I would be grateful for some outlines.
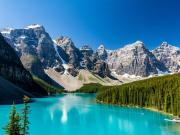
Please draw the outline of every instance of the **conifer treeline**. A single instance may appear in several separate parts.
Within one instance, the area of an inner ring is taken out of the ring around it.
[[[63,88],[57,88],[47,83],[43,80],[35,76],[33,76],[33,80],[45,90],[47,91],[49,95],[56,95],[54,94],[62,93],[64,91]]]
[[[99,91],[99,89],[103,86],[101,84],[95,83],[88,83],[90,84],[85,84],[80,88],[77,90],[76,91],[76,92],[85,93],[95,93]]]
[[[177,74],[173,75],[169,75],[160,77],[156,77],[145,80],[138,81],[118,86],[114,86],[106,90],[98,92],[97,96],[97,100],[102,102],[115,104],[132,106],[147,107],[153,108],[169,113],[173,114],[176,116],[180,116],[180,74]]]

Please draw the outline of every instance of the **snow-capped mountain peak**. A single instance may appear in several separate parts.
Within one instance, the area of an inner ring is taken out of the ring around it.
[[[133,49],[139,47],[143,47],[144,45],[145,44],[141,41],[137,41],[131,44],[127,44],[124,48],[129,49]]]
[[[106,49],[105,49],[104,45],[100,45],[97,49],[98,54],[101,55],[104,53],[105,53]]]
[[[112,52],[108,55],[108,59],[107,61],[111,69],[115,69],[117,74],[124,75],[122,74],[127,74],[139,76],[148,76],[152,74],[156,74],[158,73],[157,69],[164,72],[166,70],[163,65],[160,64],[162,63],[159,63],[153,54],[145,47],[143,42],[139,41],[137,41],[135,42],[127,45],[122,48],[116,50]]]
[[[168,46],[168,42],[164,41],[165,42],[162,42],[161,46]]]
[[[160,46],[153,50],[152,52],[156,57],[159,61],[160,61],[172,72],[179,72],[180,70],[180,48],[178,47],[176,47],[167,43],[168,42],[163,42]]]
[[[39,24],[32,24],[27,26],[26,25],[25,29],[31,29],[42,28],[43,26]]]
[[[177,47],[172,45],[168,44],[168,42],[164,42],[160,45],[161,46],[155,49],[164,49],[164,51],[168,51],[171,52],[169,51],[173,52],[171,51],[175,52],[179,50],[180,48]]]
[[[59,37],[55,40],[57,44],[58,45],[62,46],[67,45],[71,45],[72,43],[72,42],[71,38],[67,37],[61,36]]]
[[[53,41],[50,36],[42,25],[36,24],[32,24],[24,28],[16,29],[8,28],[1,31],[2,34],[17,52],[17,53],[22,59],[23,65],[31,70],[34,70],[27,67],[30,65],[35,66],[39,65],[35,63],[28,64],[26,59],[30,59],[32,56],[37,59],[41,69],[43,70],[45,69],[52,68],[62,73],[64,72],[69,73],[76,77],[79,69],[84,68],[97,73],[101,75],[101,76],[105,76],[109,74],[109,69],[115,72],[119,75],[130,74],[128,75],[143,76],[147,76],[155,74],[169,73],[168,71],[176,72],[180,70],[180,52],[179,48],[171,45],[166,42],[164,42],[157,48],[151,52],[147,49],[142,41],[137,41],[133,43],[126,45],[122,48],[114,50],[107,50],[104,45],[101,44],[97,49],[93,51],[93,50],[89,45],[85,45],[80,48],[77,48],[71,39],[72,38],[61,36],[57,39]]]
[[[104,45],[102,44],[97,48],[100,49],[105,49]]]
[[[138,40],[133,44],[144,45],[144,43],[142,41]]]
[[[80,50],[88,50],[86,51],[91,50],[93,49],[88,45],[82,45],[84,46],[80,47]]]
[[[15,30],[12,28],[6,28],[0,31],[2,32],[0,33],[5,34],[10,34],[12,30]]]
[[[105,45],[100,45],[97,49],[96,51],[100,58],[100,59],[105,60],[107,59],[107,51],[104,46]]]

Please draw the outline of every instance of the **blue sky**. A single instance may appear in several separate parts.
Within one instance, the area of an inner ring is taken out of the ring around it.
[[[129,43],[135,42],[137,40],[142,40],[150,50],[158,46],[161,42],[166,41],[173,45],[180,46],[180,0],[0,0],[0,28],[9,27],[20,28],[30,24],[38,23],[43,25],[53,38],[55,38],[62,35],[66,36],[71,37],[74,42],[78,47],[84,44],[90,45],[94,48],[98,47],[100,43],[103,44],[109,49],[114,49],[119,48]]]

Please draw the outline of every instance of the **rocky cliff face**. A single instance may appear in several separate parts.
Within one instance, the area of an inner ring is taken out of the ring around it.
[[[61,37],[57,39],[56,38],[55,43],[57,48],[58,54],[61,59],[64,59],[61,61],[64,61],[64,64],[65,68],[67,63],[68,65],[68,69],[67,71],[74,76],[75,76],[78,74],[78,70],[81,69],[86,69],[92,72],[101,76],[102,77],[109,75],[110,70],[109,72],[108,66],[104,61],[100,59],[97,53],[93,53],[95,52],[87,45],[82,46],[80,49],[76,48],[74,44],[70,38],[65,37]]]
[[[164,42],[160,45],[162,46],[160,46],[154,50],[152,52],[158,60],[162,62],[171,72],[180,72],[180,48],[176,47],[171,45],[166,42]]]
[[[33,94],[31,95],[39,96],[46,95],[46,92],[41,88],[37,85],[35,84],[30,73],[26,70],[25,69],[22,64],[19,58],[13,48],[5,41],[4,37],[0,34],[0,76],[14,84],[18,87],[19,87],[27,92]]]
[[[91,48],[87,45],[85,45],[81,47],[80,50],[80,51],[82,55],[81,63],[81,67],[82,67],[89,70],[93,70],[93,65],[94,67],[93,62],[93,58],[94,60],[96,56],[94,56],[92,48]]]
[[[109,65],[110,69],[114,69],[116,72],[116,73],[121,75],[126,74],[134,75],[139,76],[144,76],[142,77],[148,76],[154,74],[158,74],[159,71],[166,72],[167,70],[162,63],[158,61],[154,55],[147,49],[145,48],[144,43],[138,41],[134,43],[126,46],[120,49],[116,50],[112,52],[108,55],[108,59],[107,61]]]
[[[70,38],[66,37],[62,37],[62,36],[58,38],[54,41],[56,48],[57,53],[60,58],[63,62],[63,66],[65,69],[66,70],[65,73],[67,72],[74,76],[76,76],[78,73],[78,69],[80,69],[80,66],[81,54],[78,48],[76,48],[73,42]]]
[[[97,49],[96,51],[98,54],[100,58],[100,59],[105,60],[107,59],[108,55],[108,53],[104,46],[105,45],[100,45]]]
[[[111,79],[111,74],[110,76],[111,72],[111,70],[110,72],[108,65],[105,61],[101,60],[97,60],[94,64],[92,72],[102,77],[110,77]]]
[[[54,43],[49,35],[45,30],[43,26],[35,24],[26,27],[22,29],[7,29],[1,32],[6,39],[16,51],[26,69],[29,70],[29,71],[42,79],[49,81],[47,82],[52,82],[44,72],[44,69],[50,68],[54,68],[56,70],[60,72],[63,72],[64,70],[61,59],[56,55],[56,52],[54,47]]]
[[[66,37],[60,37],[55,40],[56,45],[57,43],[58,51],[60,55],[66,63],[67,63],[75,68],[76,68],[80,66],[79,64],[81,56],[81,54],[78,48],[76,48],[73,42],[70,38]]]
[[[103,77],[110,76],[110,71],[108,66],[106,62],[100,58],[101,56],[97,53],[99,52],[94,52],[89,46],[85,45],[86,46],[82,46],[80,49],[81,52],[83,57],[82,56],[81,66],[100,76]]]

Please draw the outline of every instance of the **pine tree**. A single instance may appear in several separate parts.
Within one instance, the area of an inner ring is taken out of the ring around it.
[[[9,117],[9,122],[5,128],[4,127],[5,132],[9,135],[21,135],[20,132],[21,129],[20,120],[19,114],[17,113],[15,104],[13,103],[12,109]]]
[[[28,114],[30,113],[29,108],[30,108],[28,104],[29,100],[30,99],[26,96],[25,95],[23,99],[24,103],[24,108],[22,110],[22,133],[23,135],[27,135],[29,132],[28,133],[29,127],[28,125],[31,123],[28,121]]]
[[[24,101],[24,108],[22,110],[22,116],[20,117],[18,112],[16,111],[16,107],[14,103],[13,102],[11,113],[10,111],[9,121],[7,125],[6,125],[4,129],[7,135],[27,135],[29,134],[28,129],[29,131],[29,126],[27,126],[31,123],[28,120],[28,114],[30,113],[29,109],[30,107],[28,106],[29,98],[26,96],[25,95],[23,99]]]

